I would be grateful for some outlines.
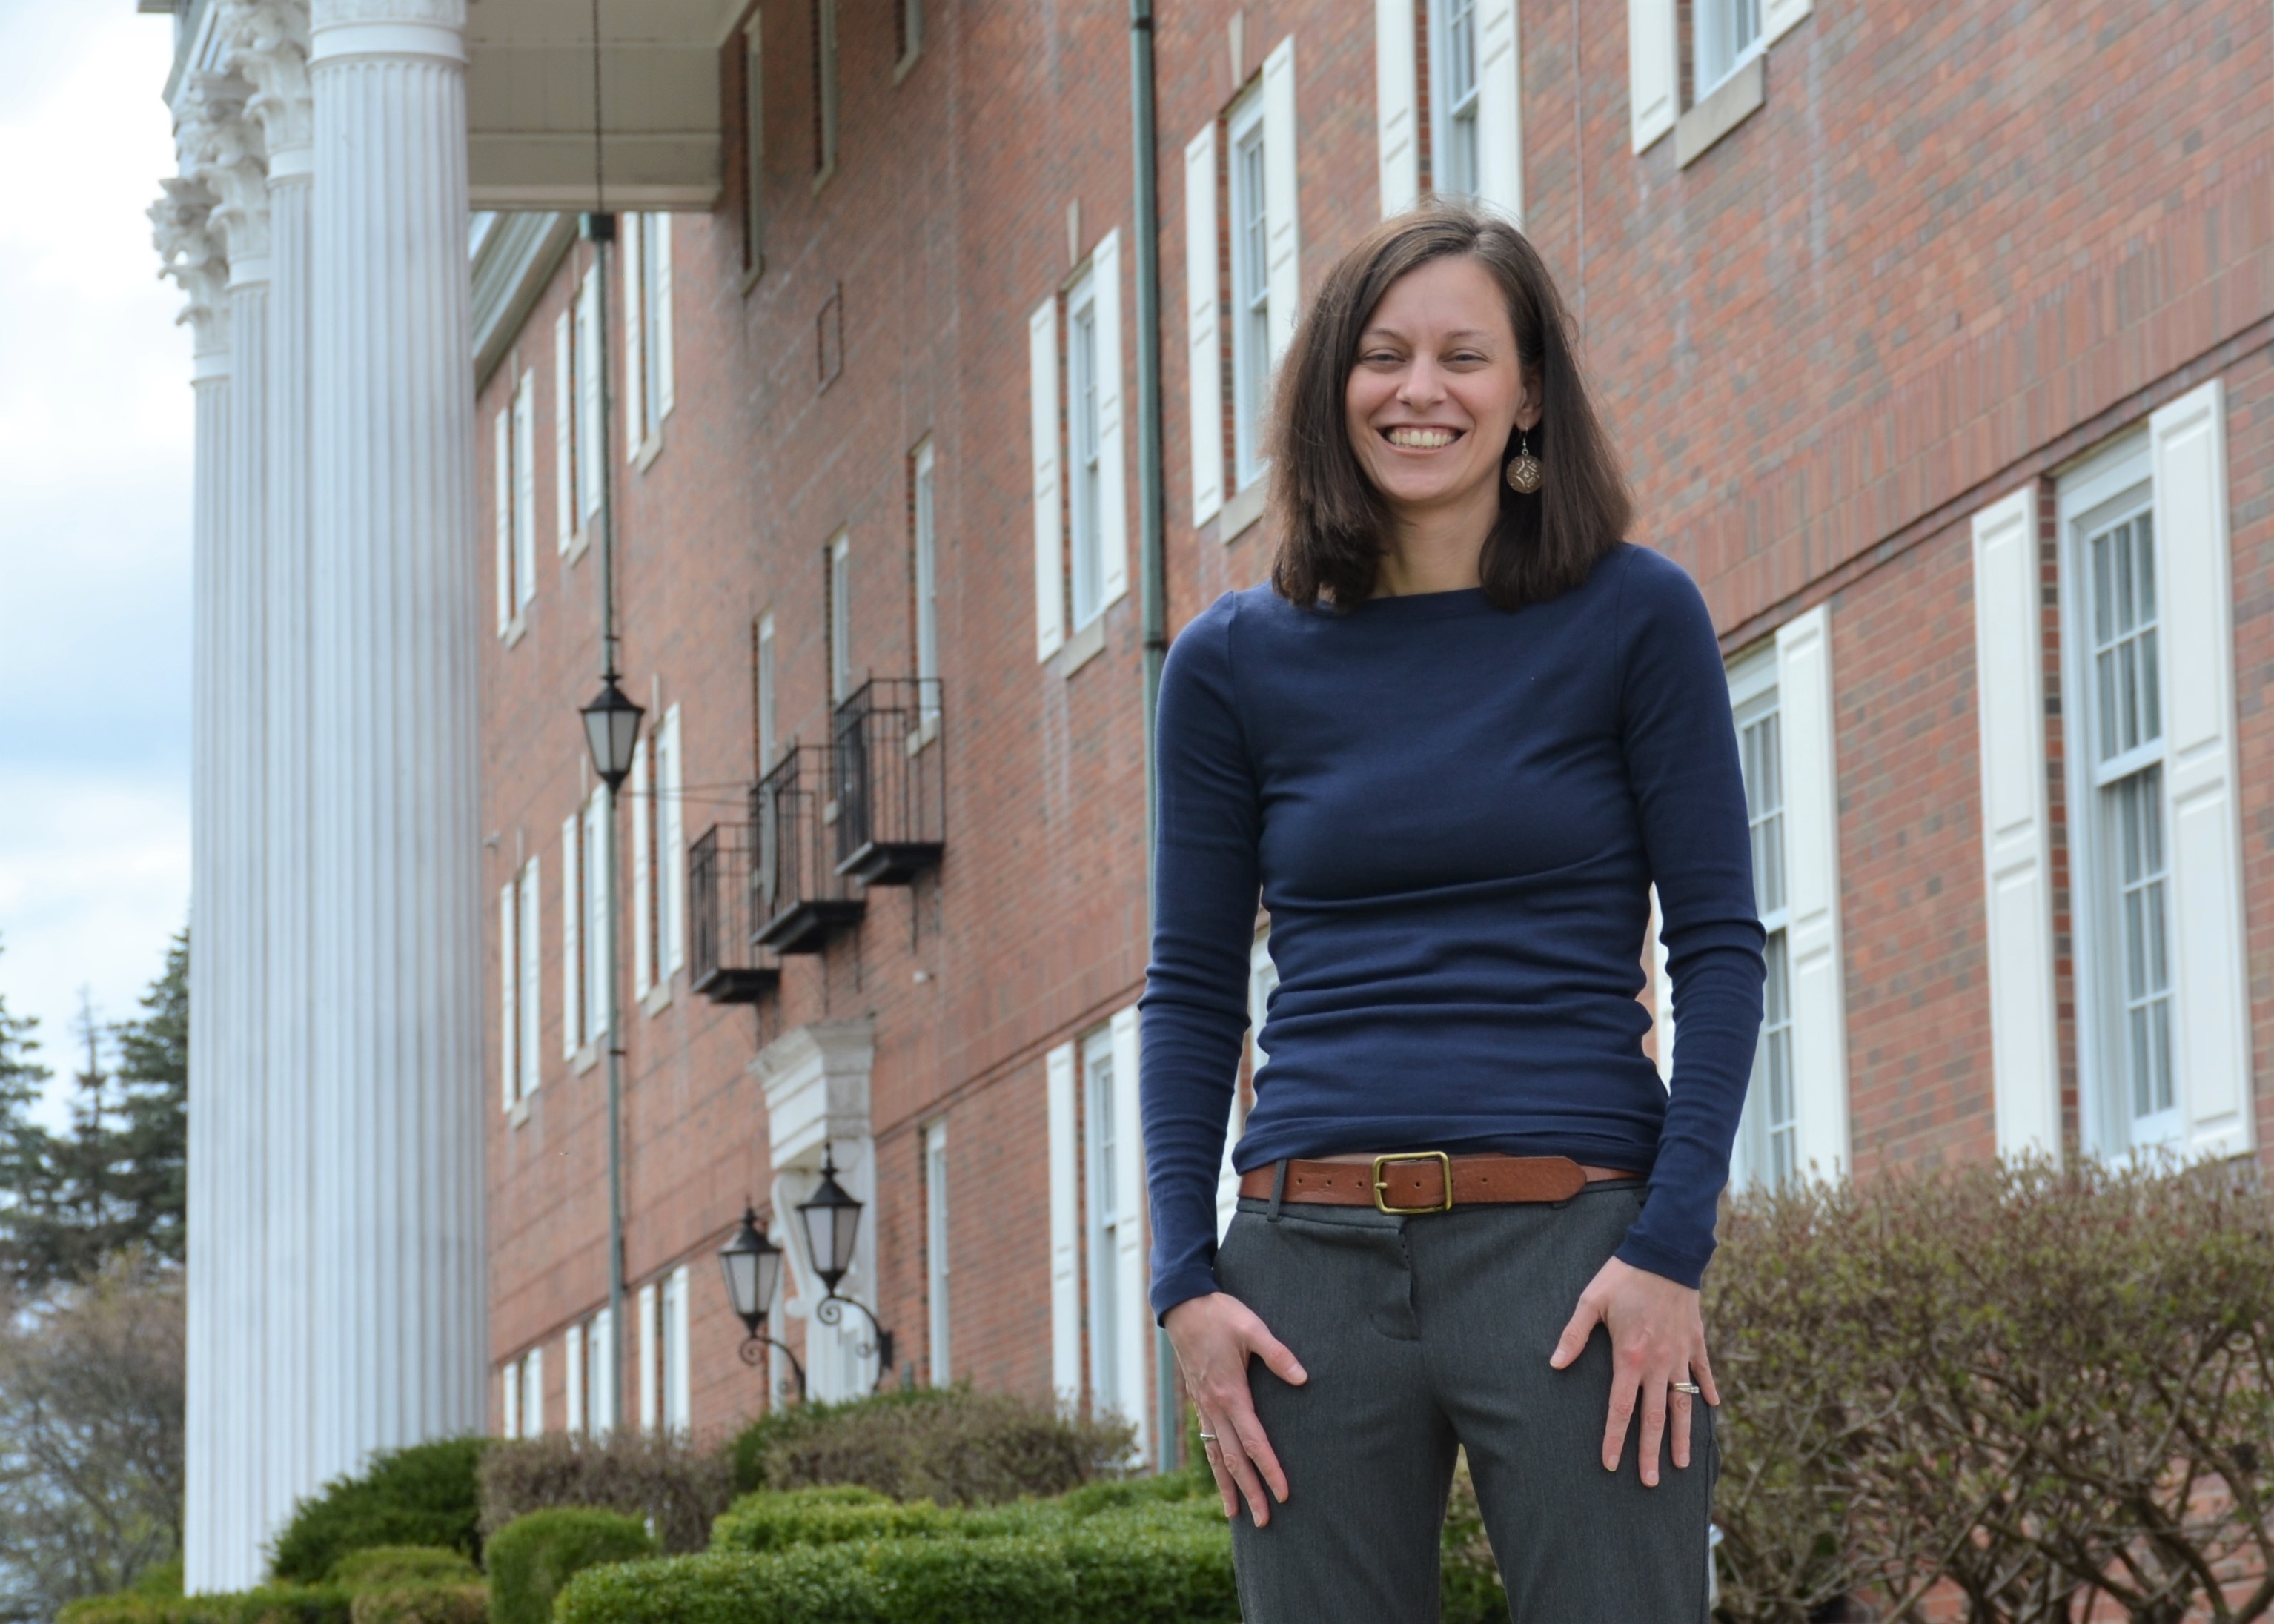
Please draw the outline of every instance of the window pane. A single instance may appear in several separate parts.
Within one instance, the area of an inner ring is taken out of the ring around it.
[[[1267,380],[1269,335],[1264,130],[1259,117],[1234,138],[1231,168],[1235,444],[1237,483],[1244,486],[1254,479],[1261,465],[1260,427]]]
[[[1098,613],[1100,591],[1099,545],[1100,516],[1096,305],[1086,302],[1074,307],[1069,336],[1068,372],[1072,477],[1071,507],[1073,624],[1086,625]]]

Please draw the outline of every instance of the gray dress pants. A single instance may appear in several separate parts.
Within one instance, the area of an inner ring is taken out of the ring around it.
[[[1516,1624],[1702,1624],[1707,1618],[1708,1513],[1720,1461],[1709,1406],[1694,1402],[1691,1465],[1677,1470],[1662,1439],[1657,1486],[1640,1482],[1638,1414],[1615,1473],[1600,1463],[1612,1366],[1608,1334],[1599,1325],[1580,1359],[1559,1372],[1547,1362],[1578,1297],[1642,1210],[1640,1181],[1602,1181],[1564,1203],[1480,1205],[1419,1216],[1389,1216],[1374,1209],[1242,1199],[1216,1262],[1220,1287],[1248,1305],[1305,1365],[1308,1382],[1290,1386],[1253,1361],[1250,1383],[1260,1420],[1287,1477],[1290,1498],[1258,1529],[1243,1504],[1231,1526],[1244,1624],[1430,1624],[1440,1618],[1439,1543],[1457,1443],[1464,1447]]]

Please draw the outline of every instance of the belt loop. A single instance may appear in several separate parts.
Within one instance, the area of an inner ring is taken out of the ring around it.
[[[1274,1179],[1268,1221],[1274,1223],[1279,1222],[1289,1165],[1289,1159],[1282,1158],[1276,1162]]]

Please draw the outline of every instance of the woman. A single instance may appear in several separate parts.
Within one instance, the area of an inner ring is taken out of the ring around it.
[[[1383,223],[1331,270],[1285,361],[1270,443],[1279,548],[1269,584],[1222,596],[1179,634],[1162,678],[1155,936],[1143,1009],[1141,1094],[1154,1234],[1152,1302],[1173,1343],[1228,1516],[1247,1624],[1435,1619],[1439,1536],[1457,1444],[1465,1447],[1485,1521],[1520,1624],[1655,1624],[1706,1618],[1708,1503],[1717,1464],[1698,1289],[1760,1022],[1763,962],[1742,782],[1718,643],[1700,594],[1677,565],[1623,540],[1630,504],[1570,348],[1562,304],[1532,245],[1495,217],[1442,203]],[[1254,1109],[1235,1153],[1242,1199],[1219,1251],[1215,1190],[1246,1015],[1243,996],[1260,886],[1277,972]],[[1655,883],[1681,1033],[1669,1089],[1644,1052],[1641,960]]]

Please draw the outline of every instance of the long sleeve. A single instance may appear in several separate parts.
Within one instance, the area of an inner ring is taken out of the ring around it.
[[[1619,633],[1623,661],[1621,706],[1626,761],[1650,870],[1658,889],[1678,1041],[1646,1207],[1615,1255],[1634,1266],[1696,1287],[1713,1251],[1717,1200],[1725,1184],[1761,1023],[1765,939],[1757,912],[1747,809],[1724,669],[1709,612],[1688,574],[1658,554],[1635,549],[1622,590]]]
[[[1157,786],[1152,951],[1141,1009],[1141,1101],[1153,1235],[1151,1304],[1157,1318],[1185,1299],[1215,1291],[1216,1188],[1247,1019],[1246,980],[1259,890],[1259,797],[1234,691],[1231,636],[1239,600],[1227,593],[1190,622],[1172,643],[1163,672],[1157,711]]]

